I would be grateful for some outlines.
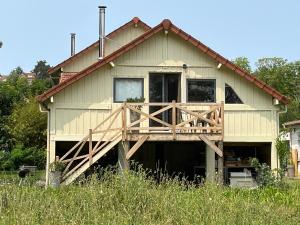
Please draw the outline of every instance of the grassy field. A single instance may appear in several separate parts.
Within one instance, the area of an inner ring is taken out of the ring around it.
[[[123,176],[111,173],[105,173],[100,180],[93,178],[87,182],[58,189],[46,189],[28,185],[19,188],[16,184],[1,185],[0,190],[1,203],[0,214],[0,224],[48,224],[145,224],[253,224],[300,224],[300,182],[293,182],[282,188],[270,188],[251,190],[234,189],[210,184],[198,187],[174,180],[165,180],[159,184],[148,178],[144,172],[131,172]]]

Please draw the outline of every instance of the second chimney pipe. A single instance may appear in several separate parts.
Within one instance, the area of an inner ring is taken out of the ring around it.
[[[75,53],[75,36],[76,34],[75,33],[71,33],[71,55],[72,57]]]
[[[100,6],[98,7],[99,9],[99,59],[103,59],[104,57],[104,50],[105,34],[105,12],[106,6]]]

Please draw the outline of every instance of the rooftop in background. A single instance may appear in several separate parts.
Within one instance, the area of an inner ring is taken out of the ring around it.
[[[36,74],[32,72],[28,72],[30,73],[25,73],[21,74],[21,78],[22,77],[26,78],[29,84],[31,84],[33,80],[37,79],[36,78]]]
[[[0,75],[0,82],[5,82],[7,80],[7,76],[4,75]]]
[[[285,127],[289,127],[297,125],[300,125],[300,120],[296,120],[288,122],[287,122],[282,125]]]

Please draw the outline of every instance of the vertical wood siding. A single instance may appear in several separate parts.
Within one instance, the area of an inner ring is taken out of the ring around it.
[[[148,78],[150,72],[177,72],[181,73],[181,90],[182,102],[186,102],[186,79],[216,79],[216,98],[217,102],[224,101],[225,83],[228,83],[236,92],[245,104],[225,104],[225,140],[237,141],[241,142],[250,140],[269,141],[274,139],[277,134],[278,116],[276,112],[278,109],[272,105],[272,97],[237,75],[223,67],[217,69],[218,63],[200,52],[190,44],[171,34],[166,35],[161,32],[134,49],[122,56],[114,62],[115,66],[114,68],[108,65],[68,87],[63,91],[54,96],[54,102],[52,106],[53,115],[52,119],[56,120],[52,132],[58,136],[79,135],[86,134],[89,128],[93,128],[112,112],[119,104],[113,104],[113,78],[118,77],[144,78],[144,95],[147,103],[148,101]],[[136,29],[136,33],[128,31],[128,35],[123,36],[123,40],[129,40],[139,33]],[[188,69],[182,69],[182,64],[188,64]],[[122,39],[117,41],[122,43]]]

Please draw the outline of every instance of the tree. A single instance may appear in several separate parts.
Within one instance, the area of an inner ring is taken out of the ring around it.
[[[8,152],[12,149],[13,145],[13,140],[9,132],[9,127],[7,125],[7,117],[3,116],[1,117],[0,115],[0,152]]]
[[[39,109],[38,104],[33,97],[26,101],[22,102],[15,106],[12,113],[9,117],[9,130],[16,144],[19,144],[25,147],[36,147],[41,148],[46,146],[46,133],[47,123],[46,114],[40,112]]]
[[[20,76],[21,75],[23,74],[23,71],[21,67],[17,67],[13,70],[12,70],[7,79],[7,82],[12,85],[15,85],[16,82]]]
[[[265,58],[259,59],[256,64],[257,68],[255,72],[256,76],[277,90],[285,95],[290,97],[294,99],[299,99],[300,93],[299,87],[300,87],[299,67],[299,63],[288,63],[287,60],[280,58]]]
[[[0,82],[0,116],[6,116],[10,114],[11,112],[12,107],[15,101],[16,102],[18,100],[19,96],[18,92],[15,87],[6,82]]]
[[[291,98],[291,102],[288,106],[288,112],[280,115],[280,124],[281,124],[287,121],[295,120],[300,118],[300,62],[298,61],[289,63],[287,60],[280,58],[264,58],[259,60],[256,64],[257,68],[255,74],[257,77],[283,94]]]
[[[247,59],[249,58],[243,57],[238,57],[236,58],[232,61],[232,62],[243,69],[249,73],[253,73],[252,72],[249,60]]]
[[[40,60],[40,62],[39,60],[32,71],[33,72],[36,74],[36,78],[39,79],[45,79],[49,78],[48,70],[50,69],[50,65],[47,64],[46,60]]]

